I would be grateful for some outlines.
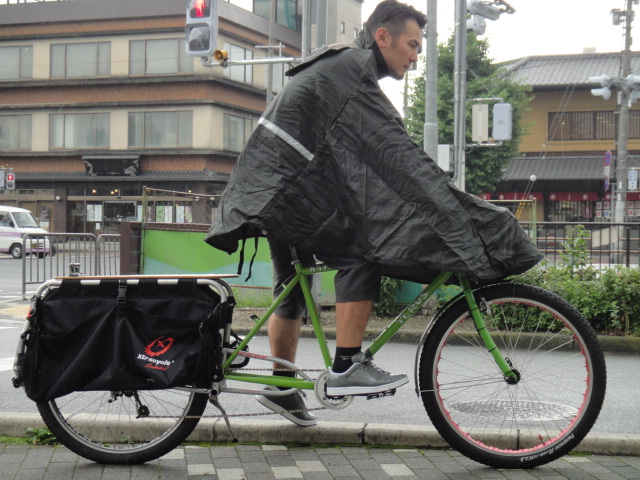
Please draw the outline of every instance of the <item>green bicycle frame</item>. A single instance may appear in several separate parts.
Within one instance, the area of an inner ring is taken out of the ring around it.
[[[308,276],[334,270],[324,265],[305,267],[297,260],[294,264],[296,273],[282,291],[230,355],[223,364],[223,370],[227,371],[238,354],[262,328],[276,309],[299,283],[302,290],[325,366],[329,368],[332,364],[332,359],[312,294]],[[412,316],[419,312],[424,304],[453,274],[442,272],[428,285],[422,291],[395,319],[369,346],[365,352],[366,357],[371,357],[381,349]],[[468,278],[462,274],[458,276],[475,326],[482,340],[506,379],[513,379],[517,377],[487,331]],[[230,380],[289,388],[312,390],[315,382],[300,378],[294,378],[276,375],[264,375],[230,371],[225,374],[225,379]]]

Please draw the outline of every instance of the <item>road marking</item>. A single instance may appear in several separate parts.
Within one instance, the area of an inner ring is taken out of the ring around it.
[[[15,357],[12,357],[8,358],[4,358],[0,359],[0,372],[5,371],[9,371],[13,369],[13,365],[14,363]]]

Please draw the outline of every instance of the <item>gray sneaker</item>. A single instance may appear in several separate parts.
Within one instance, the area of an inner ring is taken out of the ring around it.
[[[330,371],[326,378],[326,392],[328,396],[364,395],[378,393],[397,388],[409,382],[408,376],[401,374],[391,374],[374,365],[370,359],[367,359],[363,353],[355,354],[352,360],[354,363],[348,370],[343,373],[336,373]]]
[[[303,393],[299,391],[290,395],[282,396],[272,396],[256,395],[255,397],[261,404],[294,423],[300,426],[314,426],[318,423],[315,416],[307,411],[304,401]],[[269,386],[264,390],[278,390],[277,387]]]

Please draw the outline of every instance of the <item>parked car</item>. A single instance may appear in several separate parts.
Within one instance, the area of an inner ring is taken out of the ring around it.
[[[0,205],[0,254],[9,254],[16,258],[21,258],[23,254],[37,254],[42,257],[48,254],[54,254],[49,239],[42,235],[46,235],[48,232],[39,227],[34,217],[30,211],[22,208]],[[31,234],[36,235],[27,241],[27,244],[23,246],[23,240],[26,234]]]

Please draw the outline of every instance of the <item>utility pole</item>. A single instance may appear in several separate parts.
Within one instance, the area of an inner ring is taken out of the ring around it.
[[[467,32],[466,20],[467,16],[466,0],[457,0],[455,7],[455,25],[454,32],[455,36],[454,45],[454,139],[453,143],[454,157],[454,163],[455,167],[453,180],[456,187],[463,191],[465,190],[465,148],[466,144],[465,127],[466,93],[466,71],[467,63],[466,54]]]
[[[437,103],[438,65],[437,24],[437,0],[427,0],[427,18],[429,19],[426,28],[426,47],[425,51],[426,55],[425,88],[425,120],[423,134],[424,151],[434,160],[438,162],[438,139]]]
[[[628,173],[628,148],[629,116],[629,109],[631,86],[628,81],[620,81],[619,86],[620,98],[619,123],[617,145],[616,174],[617,184],[617,189],[614,216],[614,222],[624,222],[626,214],[626,204]],[[630,52],[632,42],[631,33],[631,25],[634,17],[634,13],[632,7],[633,0],[626,0],[626,11],[612,10],[613,20],[614,25],[624,21],[624,31],[625,45],[622,54],[622,78],[627,79],[631,72],[630,65]]]
[[[466,131],[465,122],[467,83],[466,79],[467,59],[467,30],[473,30],[479,35],[484,34],[486,27],[485,19],[497,21],[502,13],[512,13],[516,11],[504,0],[456,0],[455,8],[454,75],[454,140],[453,145],[455,170],[453,180],[455,185],[461,190],[465,191],[466,167],[465,153],[466,143]],[[467,23],[467,9],[472,16],[471,22]]]

